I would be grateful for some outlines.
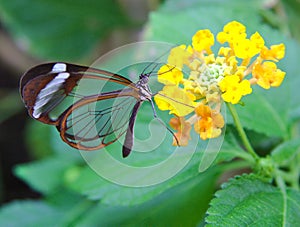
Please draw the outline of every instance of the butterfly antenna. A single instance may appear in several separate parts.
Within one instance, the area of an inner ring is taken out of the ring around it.
[[[170,67],[169,68],[169,69],[159,74],[157,72],[157,75],[162,75],[166,73],[170,72],[175,68],[177,67],[175,66],[171,66],[167,64],[166,66]]]
[[[146,74],[151,75],[155,70],[161,63],[157,63],[151,62],[148,66],[144,68],[144,70],[142,72],[143,76],[144,75]],[[145,73],[146,70],[151,66],[154,65],[152,69],[151,69],[149,73]]]
[[[155,58],[153,62],[152,62],[148,65],[146,66],[142,72],[142,74],[145,74],[145,72],[149,67],[150,69],[151,65],[155,64],[155,65],[149,73],[148,73],[149,75],[152,74],[159,65],[163,63],[155,63],[159,61],[158,60],[167,54],[170,50],[176,46],[178,45],[174,45],[174,47],[170,48],[162,54],[156,58]]]

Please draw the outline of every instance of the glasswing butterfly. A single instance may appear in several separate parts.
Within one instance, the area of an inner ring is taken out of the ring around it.
[[[122,153],[123,157],[127,157],[131,152],[133,145],[133,135],[134,125],[138,110],[144,101],[150,101],[155,117],[157,117],[152,99],[153,95],[148,85],[150,73],[144,73],[140,74],[139,79],[136,83],[120,75],[105,70],[61,62],[56,62],[38,65],[28,70],[22,77],[20,83],[20,92],[24,103],[30,116],[35,119],[47,124],[54,125],[60,133],[62,140],[72,147],[81,150],[97,150],[113,143],[125,133],[125,139],[123,144]],[[91,87],[97,88],[100,92],[95,92]],[[171,130],[167,128],[172,134],[176,138]],[[157,119],[163,124],[161,120]]]

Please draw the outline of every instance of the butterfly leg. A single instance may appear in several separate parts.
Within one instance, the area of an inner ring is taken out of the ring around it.
[[[153,99],[149,100],[151,104],[153,113],[155,119],[157,119],[159,123],[165,127],[172,135],[175,139],[178,147],[179,145],[180,147],[179,142],[173,131],[158,117],[156,112],[154,104],[152,100]]]

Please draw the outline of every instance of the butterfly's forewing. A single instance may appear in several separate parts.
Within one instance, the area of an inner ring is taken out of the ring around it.
[[[48,124],[57,124],[60,113],[64,111],[70,104],[87,96],[100,94],[104,92],[104,87],[110,87],[110,89],[122,89],[127,86],[132,87],[132,82],[124,77],[102,70],[72,64],[60,63],[47,63],[35,67],[26,72],[21,79],[20,88],[21,95],[30,115],[34,118]],[[76,92],[79,84],[87,89],[80,88],[80,92]],[[66,102],[63,105],[62,102]]]
[[[114,142],[123,134],[127,131],[130,119],[134,119],[136,114],[134,108],[140,101],[137,89],[131,81],[119,75],[102,70],[72,64],[62,63],[49,63],[37,66],[29,70],[22,76],[20,89],[22,97],[30,115],[34,118],[48,124],[54,124],[60,132],[62,139],[70,145],[78,149],[91,150],[99,149]],[[130,131],[129,135],[133,134]]]

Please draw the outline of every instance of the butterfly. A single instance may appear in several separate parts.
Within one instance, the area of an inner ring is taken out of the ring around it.
[[[62,140],[72,147],[82,150],[97,150],[107,146],[115,142],[125,133],[125,137],[122,149],[122,156],[127,157],[131,152],[133,145],[134,126],[138,111],[141,105],[145,101],[150,101],[154,114],[157,118],[152,99],[153,95],[148,85],[150,73],[144,73],[140,74],[139,79],[136,83],[120,75],[107,71],[95,68],[60,62],[55,62],[38,65],[25,72],[20,81],[20,91],[22,99],[31,117],[41,122],[56,126]],[[173,132],[167,128],[172,134],[174,136]]]

